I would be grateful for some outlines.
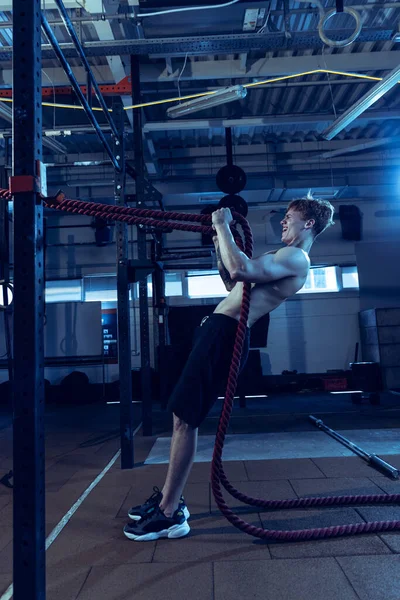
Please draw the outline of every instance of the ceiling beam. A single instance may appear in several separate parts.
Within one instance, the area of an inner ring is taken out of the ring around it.
[[[308,114],[302,115],[294,114],[296,115],[271,115],[263,117],[252,117],[235,120],[224,119],[192,120],[183,120],[159,122],[149,122],[144,125],[144,132],[161,131],[179,131],[191,129],[206,129],[215,128],[219,129],[229,127],[235,128],[252,127],[272,127],[278,130],[280,125],[305,125],[309,128],[317,125],[320,127],[327,126],[334,121],[335,117],[333,114],[316,114],[312,115]],[[387,110],[385,111],[370,111],[363,114],[357,121],[357,125],[372,121],[377,121],[393,119],[400,119],[400,112],[397,110]]]
[[[348,54],[340,54],[278,57],[274,58],[266,57],[253,61],[248,61],[246,53],[243,53],[239,59],[231,60],[201,61],[188,61],[180,79],[182,81],[235,78],[260,80],[273,77],[323,69],[346,72],[361,72],[391,70],[399,65],[399,53],[386,51],[377,53],[364,52]],[[145,65],[141,74],[142,83],[159,82],[165,82],[177,79],[182,70],[182,61],[175,60],[172,64],[172,70],[160,65]]]
[[[346,54],[340,54],[305,56],[296,56],[259,59],[245,62],[246,54],[241,55],[241,59],[229,60],[201,61],[187,61],[186,68],[180,79],[182,81],[195,81],[233,78],[261,80],[286,75],[324,69],[344,72],[365,73],[369,71],[378,71],[391,70],[397,67],[399,63],[399,52],[382,51],[373,53],[365,52]],[[167,64],[146,64],[141,66],[140,76],[142,84],[175,82],[182,70],[183,63],[181,59],[172,61],[169,57]],[[125,78],[124,69],[117,69],[123,74],[119,80],[114,64],[110,59],[116,61],[119,57],[107,56],[108,65],[92,65],[92,70],[99,84],[118,82]],[[69,81],[63,69],[57,67],[51,68],[42,68],[54,86],[69,85]],[[113,33],[108,22],[97,22],[93,24],[101,40]],[[86,85],[86,73],[84,68],[80,66],[73,66],[72,70],[79,84]],[[1,74],[1,83],[5,86],[12,87],[12,69],[4,69]],[[43,84],[48,85],[48,80],[44,77]]]
[[[291,37],[287,38],[282,33],[270,33],[257,35],[251,34],[241,34],[172,38],[110,40],[99,42],[85,42],[85,56],[125,55],[129,54],[167,56],[203,55],[230,53],[239,53],[253,50],[258,51],[275,51],[280,50],[291,51],[305,49],[322,49],[323,43],[316,31],[304,31],[300,32],[291,32]],[[357,43],[373,41],[391,41],[393,34],[393,28],[388,29],[378,28],[364,28],[357,39]],[[77,58],[77,53],[73,43],[61,43],[60,46],[66,58]],[[330,39],[339,40],[349,36],[353,31],[341,29],[343,30],[329,30]],[[12,61],[12,46],[2,46],[0,50],[0,61]],[[49,44],[42,44],[42,59],[55,58],[54,52]]]
[[[336,140],[329,142],[325,141],[301,142],[278,142],[255,143],[250,145],[240,144],[236,143],[234,147],[235,158],[259,155],[266,155],[267,153],[282,154],[292,154],[298,156],[310,155],[308,159],[313,160],[327,159],[349,153],[354,153],[384,145],[399,144],[400,137],[392,137],[390,138],[383,138],[376,140],[367,139],[357,140],[356,144],[351,140]],[[194,160],[204,158],[213,159],[217,157],[225,158],[226,154],[226,150],[224,146],[214,147],[197,147],[173,148],[173,155],[170,149],[157,149],[157,155],[159,159],[172,162],[181,160],[190,159]]]
[[[329,158],[337,153],[353,152],[357,149],[378,146],[397,138],[385,138],[381,140],[359,139],[355,147],[354,140],[311,141],[299,142],[285,142],[281,141],[250,144],[235,144],[235,158],[250,155],[265,155],[270,152],[278,154],[289,154],[302,155],[310,153],[324,153],[323,155],[319,154],[322,158]],[[161,148],[154,148],[158,159],[174,161],[190,158],[194,160],[200,158],[226,157],[226,147],[222,146],[213,146],[174,148],[171,154],[171,149]],[[97,162],[110,161],[104,152],[88,153],[73,153],[69,152],[67,162],[65,157],[55,157],[53,164],[58,163],[58,167],[74,167],[76,162]],[[134,152],[127,150],[126,159],[131,161],[134,157]]]

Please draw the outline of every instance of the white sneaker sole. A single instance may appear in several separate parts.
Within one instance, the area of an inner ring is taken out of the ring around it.
[[[189,519],[191,515],[187,507],[185,505],[185,508],[183,510],[184,515],[187,521]],[[128,515],[130,519],[135,521],[139,521],[141,517],[137,515],[135,515],[133,516],[128,513]]]
[[[168,529],[158,532],[154,532],[142,535],[137,535],[130,533],[124,531],[124,535],[128,538],[132,540],[139,541],[153,541],[162,538],[166,538],[173,539],[180,538],[186,536],[190,532],[190,528],[186,520],[185,522],[179,525],[175,525]]]

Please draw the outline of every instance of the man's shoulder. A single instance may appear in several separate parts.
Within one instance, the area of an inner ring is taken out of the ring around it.
[[[300,248],[291,246],[286,246],[279,249],[276,253],[276,259],[279,260],[292,262],[305,264],[309,264],[310,260],[308,255],[305,251]]]

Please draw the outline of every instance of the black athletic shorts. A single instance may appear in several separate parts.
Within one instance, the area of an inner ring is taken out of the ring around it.
[[[197,329],[192,350],[178,382],[174,389],[168,404],[168,409],[194,429],[198,427],[203,422],[219,395],[226,385],[230,367],[238,324],[237,320],[226,315],[214,313],[205,318]],[[250,331],[247,327],[242,356],[240,370],[242,370],[248,357]]]

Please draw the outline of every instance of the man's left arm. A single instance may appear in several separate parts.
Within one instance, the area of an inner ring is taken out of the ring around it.
[[[266,283],[287,277],[303,275],[308,267],[306,258],[301,250],[297,248],[286,247],[279,250],[274,254],[266,254],[256,259],[249,259],[237,246],[235,242],[228,223],[228,218],[223,222],[218,222],[218,215],[215,219],[214,227],[217,233],[221,255],[224,264],[228,271],[232,281],[237,282],[239,281],[253,283]]]
[[[258,284],[268,283],[289,277],[298,277],[306,274],[308,267],[308,263],[302,251],[297,248],[286,247],[279,250],[276,254],[271,255],[263,255],[255,259],[248,259],[243,264],[241,268],[231,274],[232,280]]]

